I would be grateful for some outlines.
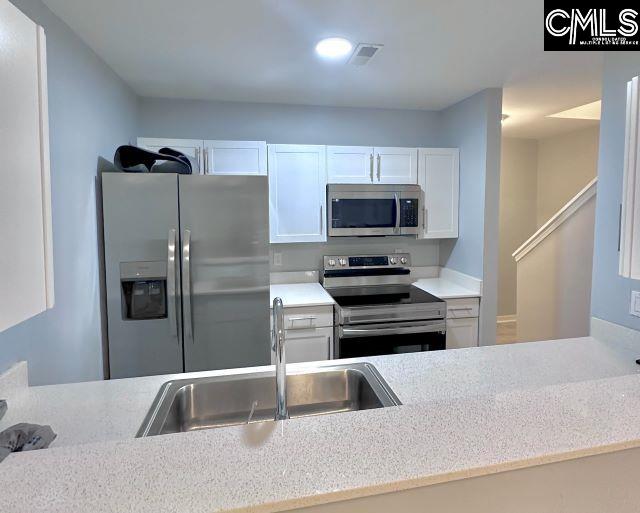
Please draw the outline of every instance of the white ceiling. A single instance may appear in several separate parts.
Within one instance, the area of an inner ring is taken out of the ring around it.
[[[587,125],[594,122],[544,118],[545,115],[599,99],[602,55],[594,52],[542,52],[542,2],[521,0],[139,0],[43,0],[61,18],[141,96],[345,106],[440,110],[486,87],[505,87],[503,111],[511,116],[504,126],[505,135],[517,137],[541,137]],[[365,67],[326,62],[316,57],[313,50],[319,38],[342,35],[355,43],[384,43],[384,49]]]

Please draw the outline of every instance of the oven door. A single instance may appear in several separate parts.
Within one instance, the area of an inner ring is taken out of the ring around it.
[[[328,235],[333,237],[338,236],[375,236],[400,235],[400,199],[398,193],[385,191],[341,191],[330,194],[328,198]]]
[[[348,325],[337,327],[335,353],[338,358],[345,358],[374,356],[378,355],[439,350],[446,350],[446,326],[445,320],[403,322],[361,325],[354,326]]]

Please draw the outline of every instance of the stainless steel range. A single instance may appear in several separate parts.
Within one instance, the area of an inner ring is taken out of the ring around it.
[[[345,358],[446,349],[446,302],[412,285],[409,254],[368,256],[324,256],[323,285],[337,303],[335,314],[334,352],[335,358]]]

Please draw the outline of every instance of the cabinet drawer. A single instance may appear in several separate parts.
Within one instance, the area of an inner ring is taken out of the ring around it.
[[[284,325],[286,330],[309,329],[319,327],[333,327],[333,305],[325,306],[303,307],[284,308]]]
[[[447,319],[456,318],[471,318],[479,316],[479,298],[462,298],[458,299],[452,299],[446,300],[447,306]]]

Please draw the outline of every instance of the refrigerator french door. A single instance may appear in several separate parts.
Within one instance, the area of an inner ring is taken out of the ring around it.
[[[266,177],[250,176],[220,176],[105,173],[102,177],[105,267],[110,373],[112,378],[262,365],[270,362],[269,343],[268,185]]]

